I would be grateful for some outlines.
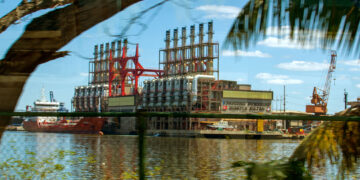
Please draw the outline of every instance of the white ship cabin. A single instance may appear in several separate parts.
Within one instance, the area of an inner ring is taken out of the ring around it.
[[[45,91],[46,90],[42,89],[41,98],[35,101],[34,103],[34,107],[32,108],[32,112],[57,112],[60,108],[60,102],[56,102],[51,96],[51,100],[50,101],[46,100]]]
[[[34,112],[57,112],[60,107],[60,102],[47,102],[39,101],[35,101],[34,104],[34,108],[31,110]]]

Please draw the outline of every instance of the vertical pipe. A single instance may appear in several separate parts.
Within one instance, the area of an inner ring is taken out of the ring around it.
[[[219,75],[220,71],[219,64],[219,50],[218,43],[216,47],[217,47],[217,80],[219,80]]]
[[[95,45],[94,50],[94,62],[93,66],[91,70],[93,72],[92,74],[93,78],[92,83],[95,84],[96,82],[97,74],[96,74],[98,62],[98,45]]]
[[[203,58],[203,35],[204,37],[203,26],[204,26],[202,22],[200,25],[199,23],[199,55],[197,65],[197,72],[202,72],[203,70],[204,59]]]
[[[112,43],[111,41],[111,46],[110,50],[111,56],[111,60],[112,62],[109,61],[108,68],[108,72],[110,72],[110,68],[114,68],[114,58],[116,57],[115,54],[115,43],[116,43],[114,40]],[[116,84],[115,86],[116,80],[114,84],[112,81],[111,85],[113,86],[111,86],[114,92],[116,91]],[[108,78],[109,80],[110,78],[110,73]],[[111,63],[113,64],[110,64]]]
[[[105,50],[105,59],[104,63],[103,68],[102,70],[104,71],[103,82],[108,82],[109,73],[108,72],[109,55],[109,51],[110,51],[109,47],[109,43],[106,43]],[[110,86],[109,88],[111,88]]]
[[[128,40],[126,39],[124,39],[123,44],[124,42],[123,46],[123,50],[122,54],[123,52],[122,56],[123,55],[122,57],[127,57],[128,44]],[[127,62],[123,64],[125,67],[126,68],[132,68],[130,67],[131,65],[131,64]],[[126,77],[125,81],[122,81],[126,83],[124,84],[129,84],[129,80],[130,81],[128,77],[126,75]],[[122,60],[125,61],[125,59]],[[124,89],[125,91],[125,86]],[[123,94],[122,96],[124,96]]]
[[[165,66],[164,68],[165,72],[165,76],[168,76],[169,74],[169,69],[170,53],[170,30],[168,30],[167,29],[166,34],[165,45],[166,43],[165,50]]]
[[[191,57],[190,68],[189,72],[192,73],[196,72],[195,71],[195,49],[194,45],[195,41],[195,25],[192,25],[190,28],[190,47],[191,45],[190,49]]]
[[[101,44],[100,47],[100,59],[97,70],[98,76],[97,74],[98,78],[98,83],[102,83],[103,75],[101,72],[102,72],[102,68],[104,59],[104,44]]]
[[[112,42],[111,43],[111,48],[112,58],[116,57],[115,56],[115,41],[114,41]]]
[[[118,40],[117,43],[117,57],[116,55],[117,58],[121,57],[121,49],[122,51],[121,44],[121,40]],[[114,55],[114,57],[115,57],[115,56]]]
[[[186,27],[182,27],[182,38],[181,36],[182,42],[182,51],[181,66],[180,68],[181,74],[187,73],[185,71],[186,67],[185,69],[186,59],[186,37],[187,39],[186,34]]]
[[[212,44],[213,34],[213,22],[211,21],[209,22],[208,23],[208,54],[207,52],[208,59],[206,64],[206,68],[207,74],[212,75],[213,75],[213,48]]]
[[[173,50],[172,50],[174,54],[174,62],[172,64],[172,74],[175,75],[180,72],[178,70],[179,67],[178,62],[178,58],[177,54],[178,50],[177,45],[178,47],[178,29],[174,29],[173,40]]]

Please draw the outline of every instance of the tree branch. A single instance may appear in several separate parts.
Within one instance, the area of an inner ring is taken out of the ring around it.
[[[142,0],[91,0],[75,0],[74,3],[62,8],[57,9],[32,20],[27,26],[25,31],[19,39],[14,43],[0,62],[0,111],[13,111],[26,81],[29,76],[36,68],[39,64],[64,56],[68,52],[56,52],[73,39],[85,31],[97,24],[109,18],[118,12]],[[10,117],[0,117],[0,138],[5,127],[10,121]]]
[[[1,33],[7,29],[10,25],[14,24],[19,20],[25,16],[33,13],[37,11],[50,8],[54,8],[58,6],[66,5],[74,2],[74,0],[39,0],[33,1],[35,0],[28,2],[27,0],[23,0],[17,7],[7,14],[0,19],[0,33]]]

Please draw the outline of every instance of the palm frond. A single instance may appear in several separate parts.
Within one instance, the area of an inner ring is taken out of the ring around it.
[[[233,24],[226,38],[225,48],[231,47],[235,49],[245,49],[249,47],[250,43],[254,44],[260,39],[265,37],[269,27],[277,27],[279,31],[277,31],[278,35],[282,35],[281,28],[288,25],[290,30],[289,38],[304,45],[319,43],[319,46],[324,49],[335,48],[340,51],[347,53],[354,53],[360,56],[360,43],[358,30],[359,26],[360,12],[360,0],[271,0],[250,0],[244,7]]]
[[[294,152],[290,158],[293,161],[297,161],[306,162],[309,168],[312,168],[314,166],[320,167],[324,167],[328,159],[332,162],[339,162],[339,171],[338,175],[344,177],[345,173],[355,170],[355,166],[358,162],[360,157],[360,122],[353,122],[335,121],[333,122],[328,122],[324,123],[304,139]],[[360,105],[346,110],[336,114],[336,116],[360,116]]]

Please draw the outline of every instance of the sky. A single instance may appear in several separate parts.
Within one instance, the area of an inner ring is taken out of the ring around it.
[[[251,84],[252,90],[270,90],[274,92],[273,110],[283,109],[284,89],[285,85],[286,110],[305,111],[305,105],[309,104],[314,86],[323,88],[330,61],[330,50],[324,50],[315,45],[302,46],[296,42],[290,40],[287,26],[282,26],[282,36],[276,36],[274,28],[268,27],[268,35],[246,50],[236,50],[223,48],[225,38],[234,20],[247,1],[233,0],[200,0],[196,1],[171,1],[162,6],[151,11],[141,18],[138,24],[133,25],[127,33],[129,42],[134,43],[139,43],[140,55],[140,61],[145,68],[158,68],[158,51],[164,47],[165,31],[186,26],[189,31],[190,25],[196,25],[196,33],[199,23],[206,23],[213,20],[214,26],[214,40],[220,43],[220,79],[236,81],[240,84]],[[34,101],[40,97],[41,88],[45,88],[46,92],[54,91],[55,99],[65,103],[69,110],[74,92],[74,87],[88,84],[88,59],[93,57],[94,45],[100,44],[117,40],[114,35],[119,35],[131,17],[159,1],[149,0],[135,5],[84,32],[65,46],[61,50],[71,51],[70,55],[41,65],[32,73],[25,86],[16,108],[18,110],[25,109],[25,105],[32,105]],[[346,56],[343,52],[338,52],[336,68],[332,80],[328,108],[330,114],[344,110],[344,90],[348,91],[348,101],[355,101],[360,95],[360,58],[353,56]],[[44,10],[28,16],[24,18],[16,24],[9,27],[7,31],[0,34],[0,59],[4,56],[7,50],[23,32],[26,25],[34,18],[49,11]],[[0,13],[1,17],[15,7],[19,1],[4,0],[0,7]],[[142,29],[141,23],[146,24],[146,28]]]

